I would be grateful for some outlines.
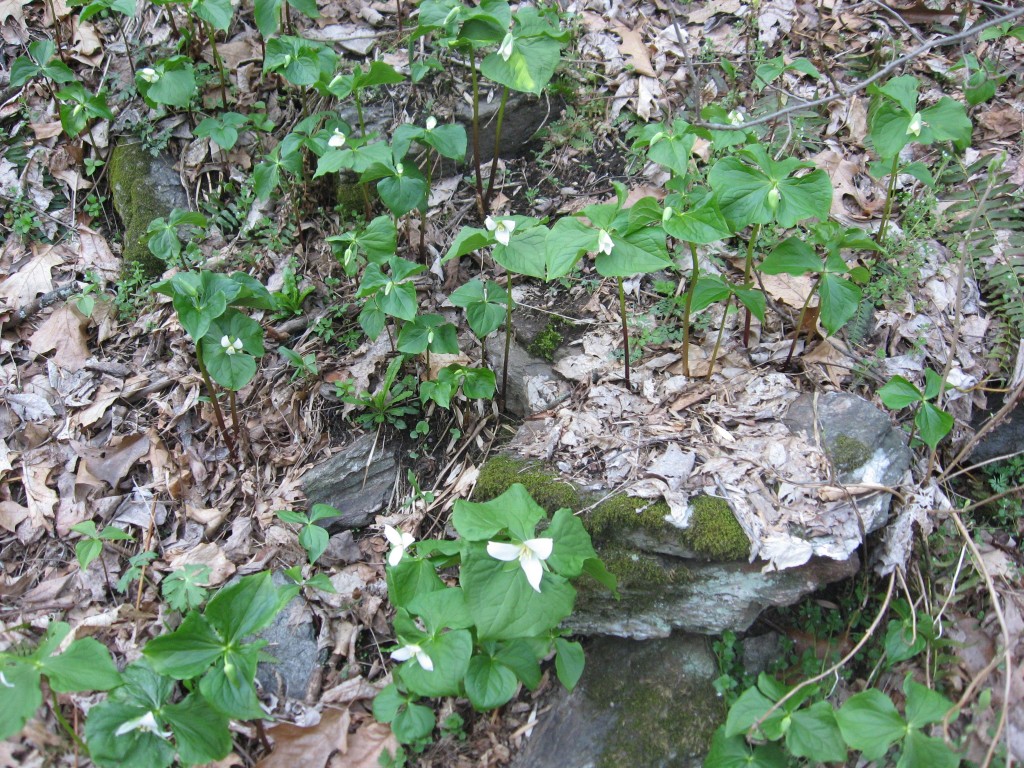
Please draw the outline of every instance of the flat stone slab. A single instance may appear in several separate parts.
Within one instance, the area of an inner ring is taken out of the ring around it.
[[[718,674],[717,663],[705,638],[677,634],[668,638],[644,643],[610,638],[598,639],[586,647],[586,667],[580,683],[573,692],[560,691],[525,746],[512,764],[513,768],[694,768],[701,765],[712,735],[725,716],[723,703],[712,685]]]
[[[331,505],[340,511],[339,516],[323,519],[318,523],[332,532],[365,526],[373,522],[375,515],[383,510],[392,493],[399,465],[396,447],[375,445],[375,435],[367,433],[325,461],[313,467],[302,476],[301,486],[311,506],[319,503]]]

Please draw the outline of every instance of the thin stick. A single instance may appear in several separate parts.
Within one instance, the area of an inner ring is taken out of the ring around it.
[[[696,245],[691,242],[688,244],[690,249],[692,262],[691,274],[684,305],[683,327],[684,333],[682,345],[683,365],[684,376],[690,377],[689,356],[689,338],[691,323],[691,307],[699,272],[699,260]]]
[[[473,106],[472,137],[476,178],[476,185],[478,208],[482,220],[487,214],[484,202],[484,195],[482,183],[482,175],[480,153],[479,122],[479,88],[475,54],[475,49],[470,46],[470,66]]]
[[[624,354],[625,376],[625,383],[628,390],[630,387],[630,361],[629,338],[627,320],[626,305],[623,281],[623,277],[617,277],[617,283],[619,304],[622,329],[622,333]]]
[[[502,128],[504,115],[509,92],[508,86],[504,86],[496,120],[494,148],[487,190],[484,200],[484,209],[485,213],[489,212],[491,202],[493,194],[499,159],[499,151],[501,140]]]

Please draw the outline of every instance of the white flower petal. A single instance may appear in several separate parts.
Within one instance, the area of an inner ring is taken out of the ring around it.
[[[437,119],[433,116],[429,116],[426,120],[426,130],[431,131],[435,129],[437,125]]]
[[[135,731],[139,731],[148,732],[166,740],[171,738],[171,732],[161,732],[152,710],[139,717],[129,720],[121,724],[115,732],[115,736],[120,736]]]
[[[540,585],[543,573],[543,566],[539,558],[532,556],[521,558],[521,566],[525,574],[530,585],[536,592],[540,592]]]
[[[401,546],[395,546],[390,552],[387,559],[390,566],[395,567],[400,563],[405,553],[405,548]]]
[[[489,541],[487,545],[487,553],[492,557],[498,560],[509,562],[513,561],[519,558],[522,552],[522,547],[514,544]]]
[[[396,661],[403,662],[411,658],[422,650],[420,648],[417,644],[409,644],[397,649],[391,653],[391,658]]]
[[[228,335],[224,335],[220,341],[220,345],[225,349],[229,348],[231,345],[231,341]]]
[[[394,546],[401,546],[403,542],[401,533],[393,527],[385,523],[384,528],[384,534],[388,541]]]
[[[502,59],[507,62],[511,56],[512,52],[513,52],[514,38],[511,32],[506,34],[497,52]]]
[[[598,252],[610,255],[614,247],[614,244],[611,237],[607,231],[601,228],[598,235]]]
[[[489,216],[485,218],[485,226],[488,231],[494,232],[498,225],[496,221],[491,217]]]
[[[340,148],[344,146],[346,142],[346,136],[339,130],[335,130],[328,141],[328,145],[333,148]]]
[[[545,560],[549,558],[553,550],[553,538],[544,537],[542,538],[537,538],[524,541],[523,545],[532,552],[534,556],[541,560]]]
[[[417,661],[422,668],[426,671],[433,671],[434,667],[432,659],[424,652],[420,649],[415,655]]]

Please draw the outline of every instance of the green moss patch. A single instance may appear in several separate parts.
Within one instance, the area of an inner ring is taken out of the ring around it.
[[[108,168],[113,204],[125,227],[123,242],[123,271],[129,275],[136,264],[148,281],[156,279],[165,271],[166,265],[152,254],[143,239],[151,222],[155,219],[167,216],[172,210],[154,191],[150,173],[154,159],[140,143],[119,143],[111,153]]]
[[[555,319],[551,319],[545,327],[535,338],[529,346],[528,351],[532,354],[549,362],[553,360],[554,354],[562,343],[563,339],[562,333],[560,332],[561,322]]]
[[[580,493],[572,484],[562,479],[555,473],[546,470],[537,463],[499,455],[491,458],[482,466],[473,495],[473,500],[479,502],[488,501],[501,495],[514,483],[521,483],[537,503],[550,514],[562,508],[567,508],[576,511],[581,507]]]
[[[653,534],[667,529],[665,517],[671,511],[664,501],[655,502],[622,494],[611,497],[595,507],[585,522],[592,537],[597,541],[615,540],[617,533],[623,530],[643,529]]]
[[[723,499],[702,494],[691,500],[692,514],[689,527],[682,532],[683,542],[697,553],[710,559],[721,560],[733,560],[744,559],[749,555],[750,541],[737,521],[728,503]]]
[[[828,456],[836,470],[841,473],[852,471],[862,466],[870,460],[873,454],[873,450],[862,442],[854,438],[842,434],[837,436],[828,452]]]

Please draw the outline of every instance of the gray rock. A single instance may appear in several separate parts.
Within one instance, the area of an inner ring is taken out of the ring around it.
[[[525,417],[547,409],[563,399],[570,391],[569,384],[545,361],[531,355],[517,343],[513,336],[509,357],[508,391],[505,395],[505,409],[514,416]],[[486,354],[489,366],[496,372],[497,386],[501,388],[505,345],[505,335],[499,331],[486,339]]]
[[[743,640],[742,653],[743,670],[749,674],[756,675],[767,670],[780,658],[782,635],[775,632],[770,632],[766,634],[747,637]]]
[[[760,564],[737,562],[709,563],[663,557],[657,558],[667,573],[675,573],[670,582],[620,587],[621,600],[617,601],[605,592],[594,589],[581,592],[576,609],[564,625],[574,632],[585,635],[606,635],[643,640],[666,637],[675,630],[712,635],[728,630],[739,632],[747,629],[765,608],[790,605],[827,584],[854,576],[859,568],[859,560],[855,555],[845,561],[816,558],[801,566],[780,571],[763,572]]]
[[[257,666],[257,679],[263,691],[313,704],[318,694],[320,675],[328,656],[327,648],[321,651],[318,647],[312,612],[304,597],[300,593],[288,603],[278,614],[271,625],[257,634],[257,638],[268,641],[265,651],[276,659],[276,663],[262,662]],[[274,572],[272,579],[275,586],[282,587],[290,582],[279,572]]]
[[[819,435],[840,482],[849,485],[864,483],[893,487],[899,485],[910,465],[912,453],[906,444],[906,435],[893,427],[888,416],[863,398],[841,392],[830,392],[819,395],[806,394],[799,397],[791,405],[784,420],[790,431],[812,437]],[[858,499],[856,508],[866,532],[877,530],[886,522],[891,498],[891,494],[877,494],[871,497]]]
[[[700,766],[714,730],[725,719],[724,707],[712,684],[718,673],[716,661],[705,638],[674,634],[666,639],[642,643],[608,638],[597,639],[587,647],[586,669],[580,683],[572,693],[561,691],[513,764],[513,768],[685,768]]]
[[[511,92],[507,101],[503,121],[499,153],[501,157],[513,157],[519,153],[543,125],[557,118],[561,110],[561,104],[527,94]],[[481,162],[489,161],[494,156],[498,109],[500,105],[500,93],[489,102],[483,101],[479,104],[480,146]],[[460,100],[456,113],[456,120],[465,126],[468,142],[467,160],[472,163],[472,106]]]
[[[1017,407],[1008,414],[1006,418],[991,431],[984,435],[970,453],[967,464],[976,464],[1000,457],[1015,453],[1024,445],[1024,409]],[[993,414],[979,411],[973,426],[978,429]],[[1002,407],[1002,403],[998,403],[996,409]]]
[[[343,529],[362,527],[372,522],[375,514],[382,510],[391,496],[399,466],[396,447],[375,445],[375,434],[368,434],[359,438],[338,453],[307,471],[302,477],[301,485],[310,505],[321,503],[335,507],[340,513],[338,517],[324,518],[318,523],[333,533]]]

